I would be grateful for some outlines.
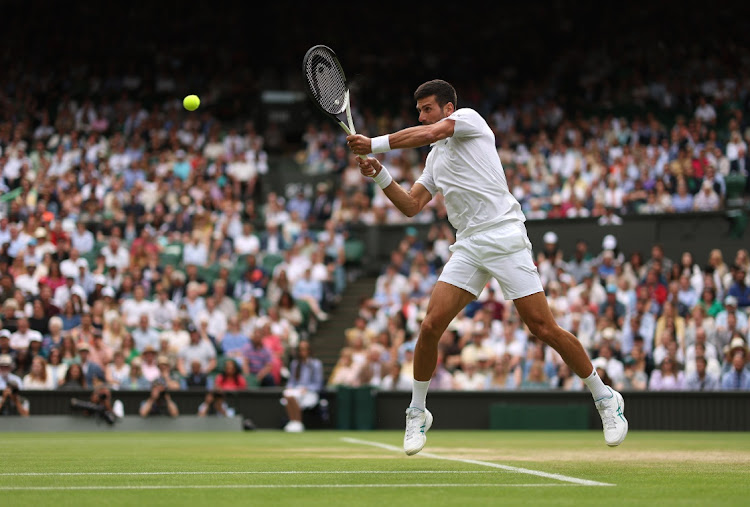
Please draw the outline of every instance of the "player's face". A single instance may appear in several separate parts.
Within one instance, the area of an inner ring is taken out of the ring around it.
[[[419,122],[425,125],[431,125],[450,115],[449,108],[452,113],[452,104],[448,103],[441,108],[438,104],[434,95],[417,101],[417,110],[419,114]]]

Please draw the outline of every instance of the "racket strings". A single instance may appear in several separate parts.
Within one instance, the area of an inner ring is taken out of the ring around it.
[[[321,48],[313,51],[307,60],[305,71],[308,85],[313,95],[323,109],[330,114],[339,114],[346,108],[346,94],[347,90],[345,78],[339,66],[332,55],[327,51]]]

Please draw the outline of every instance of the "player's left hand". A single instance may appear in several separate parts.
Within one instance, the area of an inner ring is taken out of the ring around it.
[[[351,151],[357,155],[366,155],[371,153],[372,147],[371,138],[362,135],[356,134],[347,136],[346,140],[349,147]]]
[[[374,178],[379,173],[382,168],[382,166],[378,160],[372,157],[369,157],[365,159],[356,159],[360,167],[360,171],[362,175],[367,177]]]

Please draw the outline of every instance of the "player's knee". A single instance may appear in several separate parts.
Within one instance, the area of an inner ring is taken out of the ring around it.
[[[527,323],[529,329],[532,334],[544,342],[550,345],[554,345],[558,338],[558,331],[556,323],[551,323],[540,319]]]
[[[443,331],[436,323],[434,319],[427,317],[422,323],[420,330],[420,339],[426,340],[431,342],[439,339]]]

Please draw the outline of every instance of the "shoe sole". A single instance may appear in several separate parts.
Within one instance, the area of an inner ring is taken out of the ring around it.
[[[620,438],[615,442],[611,443],[607,442],[607,445],[611,447],[615,447],[621,444],[625,439],[627,435],[629,426],[627,420],[624,416],[624,401],[622,397],[619,393],[615,391],[615,396],[617,397],[618,403],[621,408],[622,413],[622,417],[625,422],[625,429]]]
[[[429,410],[424,409],[426,413],[425,430],[425,434],[431,428],[433,421],[433,417]],[[426,443],[426,434],[425,439],[421,447],[417,449],[407,450],[405,448],[405,453],[410,456],[416,454],[421,451]]]

